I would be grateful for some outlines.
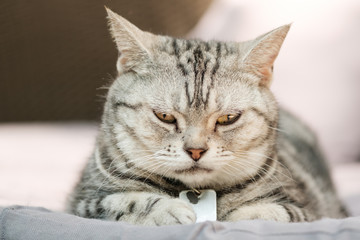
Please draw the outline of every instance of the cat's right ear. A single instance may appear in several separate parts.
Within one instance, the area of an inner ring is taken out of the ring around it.
[[[152,34],[142,31],[125,19],[112,11],[105,6],[108,15],[109,25],[111,34],[117,46],[119,53],[119,57],[117,63],[117,69],[119,73],[123,73],[127,72],[132,71],[139,73],[146,71],[147,65],[151,60],[151,55],[149,49],[149,47],[153,38]]]
[[[263,86],[269,87],[272,79],[272,70],[274,62],[279,52],[283,42],[289,30],[291,25],[284,25],[265,34],[259,37],[254,40],[246,42],[245,45],[247,49],[243,61],[245,67],[254,74],[258,76],[260,80],[259,84]]]

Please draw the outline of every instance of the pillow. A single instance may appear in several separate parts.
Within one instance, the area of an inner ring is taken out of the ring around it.
[[[270,221],[258,220],[239,221],[234,223],[224,222],[212,222],[208,221],[200,223],[187,225],[179,225],[155,227],[137,226],[121,222],[115,222],[92,219],[86,219],[64,213],[52,212],[43,208],[17,206],[0,208],[0,240],[7,240],[13,239],[20,240],[24,239],[31,240],[74,239],[78,240],[85,239],[99,239],[103,240],[110,239],[154,239],[158,240],[165,239],[179,240],[190,239],[265,239],[269,240],[314,239],[360,239],[360,217],[352,217],[344,219],[325,219],[309,223],[282,223]]]

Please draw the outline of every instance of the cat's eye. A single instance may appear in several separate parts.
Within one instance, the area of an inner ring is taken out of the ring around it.
[[[173,115],[165,113],[159,112],[154,112],[154,113],[157,117],[157,118],[166,123],[174,123],[176,122],[176,118]]]
[[[217,119],[216,124],[223,125],[229,125],[235,122],[239,119],[241,114],[227,114],[222,116]]]

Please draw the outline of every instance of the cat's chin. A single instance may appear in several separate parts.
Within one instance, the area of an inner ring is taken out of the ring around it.
[[[192,166],[192,167],[184,169],[179,170],[175,170],[174,173],[176,174],[176,178],[182,182],[186,185],[191,188],[215,188],[218,184],[217,180],[214,183],[214,179],[218,179],[216,177],[217,173],[214,169],[206,168],[198,166]]]
[[[193,166],[189,168],[177,170],[173,171],[177,174],[187,174],[191,175],[192,174],[205,173],[209,173],[213,171],[212,169],[201,167],[194,165],[196,166]]]

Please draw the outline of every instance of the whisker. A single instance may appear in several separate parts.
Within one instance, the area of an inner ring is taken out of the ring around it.
[[[289,169],[283,164],[277,160],[265,155],[264,154],[247,151],[239,151],[234,154],[242,157],[247,155],[248,154],[254,155],[256,156],[263,157],[267,159],[273,160],[274,161],[278,164],[285,170],[286,170],[289,175],[287,175],[284,173],[276,169],[274,170],[278,171],[276,172],[282,175],[288,179],[294,181],[292,177],[292,175]],[[266,163],[265,166],[269,167],[270,168],[274,168]]]

